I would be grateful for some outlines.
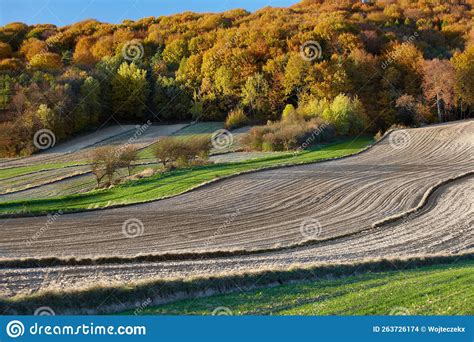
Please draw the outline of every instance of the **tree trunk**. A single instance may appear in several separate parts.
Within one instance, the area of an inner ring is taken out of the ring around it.
[[[443,122],[442,118],[441,105],[441,101],[439,95],[439,93],[437,93],[436,98],[436,102],[437,106],[438,116],[439,122]]]

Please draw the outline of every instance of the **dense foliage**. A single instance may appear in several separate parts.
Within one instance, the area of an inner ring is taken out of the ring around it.
[[[419,0],[339,1],[306,0],[289,8],[265,8],[253,13],[238,9],[218,14],[202,14],[190,13],[111,24],[88,20],[64,27],[45,24],[29,26],[21,23],[12,23],[0,28],[0,153],[14,155],[34,152],[33,135],[39,128],[51,129],[59,140],[112,122],[171,121],[188,119],[223,120],[231,113],[230,125],[246,117],[255,123],[279,119],[287,104],[309,118],[318,117],[330,122],[341,135],[366,129],[377,131],[395,123],[414,124],[463,118],[470,114],[474,106],[474,32],[472,28],[472,0]]]

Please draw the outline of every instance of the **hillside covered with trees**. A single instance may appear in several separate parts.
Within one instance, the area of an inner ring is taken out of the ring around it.
[[[254,13],[239,9],[215,14],[186,13],[111,24],[90,20],[63,27],[11,23],[0,28],[0,154],[11,156],[34,153],[33,136],[41,128],[50,129],[60,141],[111,123],[171,122],[183,120],[225,120],[229,114],[243,116],[248,122],[261,123],[297,113],[308,119],[317,118],[332,123],[340,134],[355,134],[365,131],[378,132],[394,124],[415,125],[471,117],[474,107],[474,59],[473,0],[436,0],[336,1],[306,0],[289,8],[264,8]]]

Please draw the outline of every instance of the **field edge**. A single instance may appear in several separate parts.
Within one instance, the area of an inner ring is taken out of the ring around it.
[[[150,280],[118,286],[98,286],[66,292],[54,291],[38,292],[32,295],[26,295],[0,299],[0,311],[4,314],[25,315],[32,314],[31,308],[47,305],[53,308],[56,314],[107,314],[127,311],[137,307],[137,300],[150,299],[152,305],[160,305],[183,299],[188,299],[208,296],[210,294],[227,294],[237,290],[250,290],[293,282],[331,278],[339,278],[361,273],[378,273],[388,271],[406,270],[437,265],[446,265],[474,261],[474,252],[454,255],[436,255],[414,256],[406,258],[384,258],[354,263],[324,264],[320,263],[303,267],[294,266],[289,269],[269,269],[252,272],[219,275],[208,277],[204,276],[185,279],[159,280]],[[112,304],[107,301],[113,298]]]

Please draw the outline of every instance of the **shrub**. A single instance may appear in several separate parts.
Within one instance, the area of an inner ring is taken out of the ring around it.
[[[280,124],[275,132],[277,140],[282,147],[281,149],[288,151],[288,150],[297,148],[299,144],[298,143],[304,136],[307,132],[306,131],[306,126],[297,124],[289,125]]]
[[[375,141],[380,141],[382,139],[383,135],[382,131],[379,130],[375,135],[374,138]]]
[[[295,122],[287,121],[283,121],[274,123],[270,123],[265,126],[261,126],[253,127],[245,137],[244,135],[243,143],[248,150],[271,151],[286,151],[294,149],[303,149],[317,142],[330,140],[334,135],[334,130],[331,125],[323,122],[319,119],[314,119],[309,121],[299,120]]]
[[[315,118],[310,120],[307,124],[311,133],[304,138],[307,140],[309,140],[314,143],[328,141],[332,139],[336,136],[336,132],[334,126],[326,122],[320,118]]]
[[[225,122],[225,128],[228,129],[232,129],[242,127],[248,124],[249,120],[242,109],[238,108],[233,110],[229,113]]]
[[[202,161],[206,161],[209,157],[211,146],[211,142],[209,138],[205,137],[194,137],[194,138],[182,141],[181,142],[181,149],[178,156],[177,161],[179,166],[188,166],[196,163],[198,159]]]
[[[359,101],[357,97],[353,99],[343,94],[339,94],[334,100],[329,107],[324,110],[323,114],[323,118],[335,126],[336,131],[339,135],[354,134],[361,132],[365,128],[367,120],[365,112],[361,102]]]
[[[284,121],[293,121],[296,119],[297,119],[298,114],[297,114],[296,110],[292,104],[287,104],[283,110],[281,120]]]
[[[279,146],[279,142],[277,137],[275,133],[271,132],[269,132],[262,136],[261,150],[266,152],[267,151],[271,151],[282,150],[281,146]]]
[[[260,150],[262,149],[262,145],[264,141],[264,135],[272,131],[269,125],[265,126],[258,126],[252,127],[246,135],[242,138],[242,142],[245,147],[249,150]]]
[[[298,106],[297,113],[305,119],[309,119],[313,118],[322,117],[325,108],[329,107],[329,102],[325,99],[320,100],[313,98],[302,98],[301,101],[298,101]]]
[[[200,137],[184,140],[182,138],[170,137],[163,137],[156,144],[154,153],[159,162],[161,162],[166,169],[168,163],[175,163],[180,166],[187,166],[196,162],[197,159],[204,161],[208,159],[211,147],[211,142],[209,138],[205,137]]]
[[[198,137],[187,141],[189,145],[190,143],[192,147],[192,151],[194,155],[192,158],[197,157],[202,160],[208,160],[211,148],[211,140],[207,137]]]

